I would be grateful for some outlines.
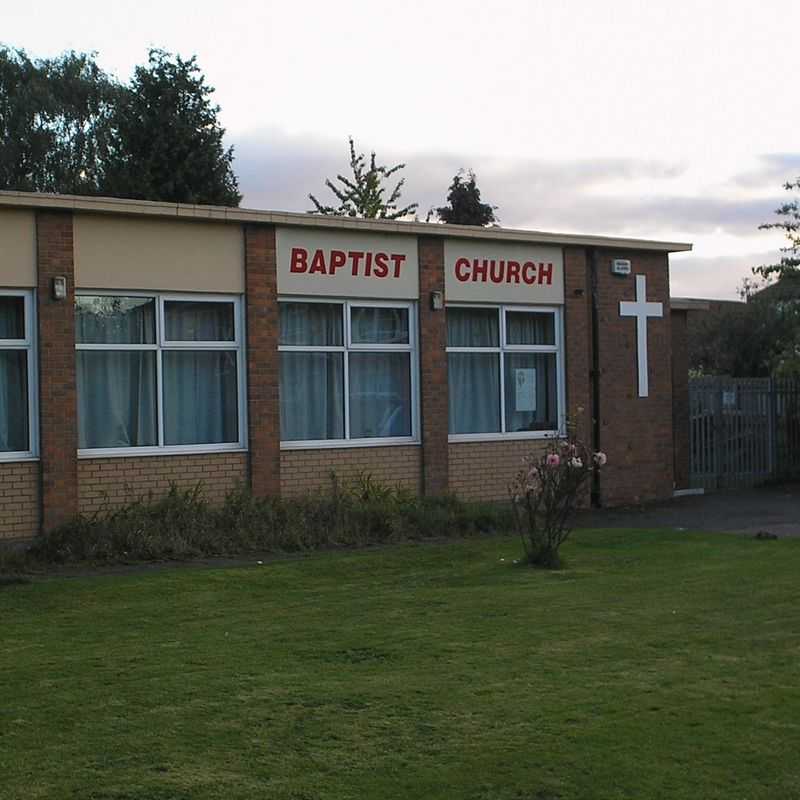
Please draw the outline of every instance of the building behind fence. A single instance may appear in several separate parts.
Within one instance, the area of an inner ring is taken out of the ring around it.
[[[709,489],[753,486],[767,481],[800,477],[800,381],[768,378],[738,379],[713,377],[693,379],[689,382],[689,405],[690,485],[695,488]]]

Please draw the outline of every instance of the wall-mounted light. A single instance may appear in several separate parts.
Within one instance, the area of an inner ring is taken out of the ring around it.
[[[438,310],[442,310],[444,306],[444,299],[443,292],[439,291],[432,291],[431,294],[431,309],[436,311]]]
[[[65,300],[67,297],[67,279],[63,276],[55,276],[52,280],[52,299],[58,301]]]

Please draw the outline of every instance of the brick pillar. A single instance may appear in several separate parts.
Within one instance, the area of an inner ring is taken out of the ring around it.
[[[566,399],[568,422],[574,426],[577,437],[587,445],[591,447],[592,425],[591,383],[592,355],[591,296],[590,280],[586,249],[568,246],[564,251],[565,279],[565,331]]]
[[[46,532],[75,516],[78,508],[77,449],[78,445],[75,354],[73,223],[71,212],[41,212],[36,217],[38,265],[39,387],[42,529]],[[66,277],[67,297],[63,300],[52,300],[52,279],[56,276]]]
[[[244,230],[247,319],[248,408],[249,443],[249,471],[251,490],[255,496],[279,495],[280,489],[280,441],[278,323],[276,250],[274,227],[266,225],[246,225]]]
[[[423,490],[426,495],[442,494],[448,492],[448,379],[446,349],[446,323],[444,310],[431,310],[431,292],[438,291],[444,293],[444,246],[442,238],[420,236],[419,241],[419,274],[420,358]]]
[[[674,482],[677,489],[689,489],[689,426],[688,345],[687,312],[673,309],[671,313],[672,371],[673,444],[674,460]]]

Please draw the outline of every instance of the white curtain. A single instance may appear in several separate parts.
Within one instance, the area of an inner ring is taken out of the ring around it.
[[[236,353],[232,351],[164,351],[162,358],[164,411],[164,445],[182,445],[224,443],[234,443],[239,440],[238,421],[238,383]]]
[[[0,452],[20,452],[29,450],[28,391],[27,368],[27,352],[23,350],[0,350]]]
[[[78,350],[77,355],[77,390],[78,402],[79,448],[91,448],[153,446],[158,444],[156,402],[156,353],[151,351]]]
[[[383,352],[373,353],[351,352],[349,356],[349,372],[350,394],[349,401],[351,438],[366,438],[404,436],[411,436],[410,367],[410,354]]]
[[[166,301],[165,306],[165,339],[169,341],[229,342],[235,340],[234,319],[234,304],[230,302],[174,301]]]
[[[17,296],[0,296],[0,339],[20,340],[25,338],[24,310],[24,298]]]
[[[340,304],[320,303],[280,303],[280,344],[299,346],[341,346],[343,342],[343,308]]]
[[[77,296],[76,301],[76,341],[80,344],[155,344],[155,300],[151,298],[107,296]]]
[[[553,430],[557,428],[556,362],[555,354],[519,353],[505,353],[505,378],[506,431],[511,432],[540,430]],[[530,397],[527,392],[517,392],[517,370],[522,370],[528,380],[532,374],[535,382],[535,391],[533,399],[534,408],[531,409]]]
[[[354,343],[391,344],[405,344],[409,343],[408,310],[404,308],[380,307],[351,307],[352,340]]]
[[[281,352],[280,357],[280,400],[281,440],[286,441],[340,439],[344,437],[344,393],[343,352]]]
[[[510,312],[506,313],[506,343],[510,345],[555,345],[554,315],[550,313]]]

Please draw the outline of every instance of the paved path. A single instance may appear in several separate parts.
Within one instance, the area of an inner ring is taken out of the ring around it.
[[[639,508],[597,510],[580,516],[575,527],[624,527],[671,528],[701,531],[738,533],[752,535],[763,529],[779,536],[800,536],[800,483],[786,486],[739,490],[725,490],[698,496],[679,497],[666,502]]]

